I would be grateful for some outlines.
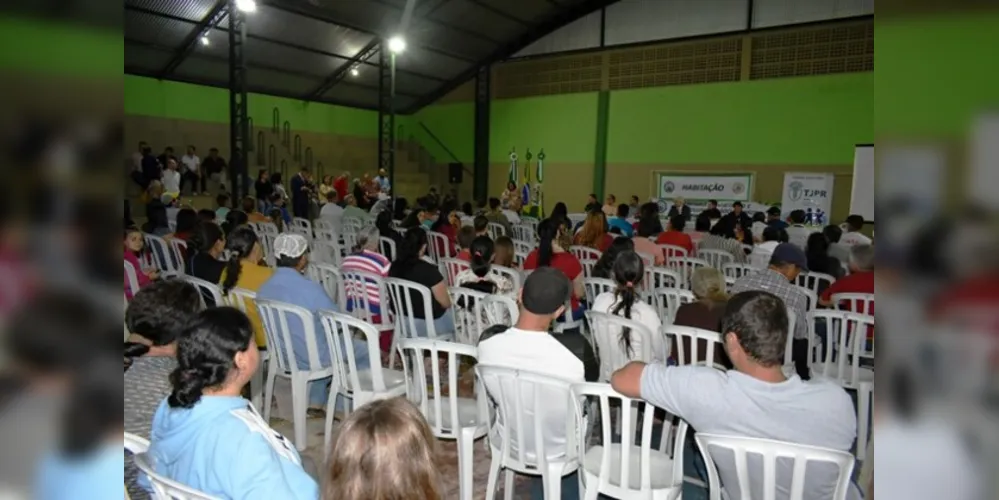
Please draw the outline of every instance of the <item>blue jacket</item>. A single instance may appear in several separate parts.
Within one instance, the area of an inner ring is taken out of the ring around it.
[[[224,396],[205,396],[191,409],[171,408],[164,399],[153,418],[149,456],[157,473],[216,497],[237,500],[262,499],[315,500],[319,498],[319,486],[302,468],[300,458],[292,443],[267,425],[248,401],[240,397]]]

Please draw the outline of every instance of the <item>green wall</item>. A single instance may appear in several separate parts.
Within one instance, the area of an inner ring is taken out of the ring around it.
[[[854,144],[873,142],[874,72],[841,75],[698,85],[678,86],[611,92],[608,149],[608,163],[803,165],[852,163]]]
[[[135,76],[124,75],[124,110],[126,114],[226,123],[229,119],[228,91],[223,89]],[[270,126],[272,122],[272,112],[275,107],[279,108],[281,122],[289,121],[294,130],[364,137],[376,137],[378,132],[377,123],[377,113],[367,110],[277,97],[259,94],[249,94],[248,113],[253,118],[255,126]]]
[[[535,155],[543,146],[549,163],[592,163],[594,158],[597,118],[597,92],[517,99],[495,100],[491,103],[490,162],[508,162],[510,148],[514,147],[522,155],[528,146]]]
[[[419,124],[424,124],[459,161],[470,165],[474,160],[474,103],[469,102],[452,103],[428,106],[413,115],[406,117],[408,123],[406,132],[423,145],[438,162],[448,163],[454,160],[441,145],[427,134]]]

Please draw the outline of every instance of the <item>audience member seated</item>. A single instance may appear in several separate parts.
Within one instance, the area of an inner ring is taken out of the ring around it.
[[[177,368],[170,378],[173,386],[172,394],[160,404],[154,418],[149,454],[157,473],[215,497],[240,499],[259,498],[315,500],[319,494],[317,483],[306,473],[296,449],[288,440],[272,429],[241,394],[259,366],[259,355],[249,320],[238,310],[226,307],[207,310],[199,314],[180,337],[177,346]]]
[[[124,376],[124,418],[125,432],[149,439],[154,414],[161,401],[171,393],[170,376],[177,366],[176,355],[178,337],[186,326],[201,311],[201,300],[198,290],[192,285],[180,280],[166,280],[154,284],[141,290],[131,301],[125,314],[125,323],[130,335],[124,346],[126,365]],[[126,484],[132,498],[146,497],[137,484],[138,470],[130,460],[126,460],[125,471]]]
[[[796,374],[786,378],[781,370],[788,327],[788,314],[780,297],[761,291],[739,293],[730,299],[722,319],[723,344],[736,370],[724,371],[702,366],[671,366],[633,362],[613,374],[612,387],[629,398],[641,398],[688,422],[697,432],[768,439],[849,452],[856,437],[856,414],[850,397],[840,386],[828,381],[803,382]],[[832,498],[838,469],[812,466],[808,471],[803,499]],[[735,498],[738,492],[735,464],[731,459],[719,455],[715,459],[726,491]],[[788,489],[792,472],[789,461],[778,461],[777,488]],[[862,498],[855,487],[851,486],[851,500]]]
[[[277,267],[270,279],[261,286],[257,294],[257,298],[287,303],[307,309],[314,314],[321,310],[339,311],[338,307],[328,295],[320,284],[309,279],[303,275],[308,265],[308,244],[303,236],[291,233],[282,233],[274,240],[273,249]],[[304,327],[296,320],[291,320],[288,325],[291,332],[291,338],[299,367],[306,369],[309,365],[308,353]],[[314,381],[309,383],[309,405],[314,414],[326,407],[329,383],[325,381]],[[328,341],[318,317],[315,319],[316,343],[321,366],[330,366],[331,362]],[[366,370],[370,365],[367,347],[363,342],[354,343],[354,353],[358,370]]]
[[[774,250],[780,243],[787,243],[788,241],[786,230],[769,226],[763,231],[762,238],[762,242],[755,245],[749,257],[750,264],[755,268],[762,269],[768,267]]]
[[[248,222],[247,214],[240,210],[231,210],[226,216],[225,220],[222,224],[221,227],[226,237],[234,230],[239,227],[246,225]]]
[[[504,275],[492,269],[492,262],[494,258],[494,242],[487,237],[481,236],[474,239],[470,249],[471,255],[470,268],[462,271],[457,275],[455,281],[459,286],[490,294],[508,294],[513,292],[513,283]]]
[[[225,263],[220,260],[226,245],[226,240],[221,228],[216,223],[200,223],[189,240],[189,246],[188,250],[189,256],[185,264],[186,274],[212,283],[219,283],[221,275],[225,267]]]
[[[713,199],[708,201],[706,208],[697,217],[705,217],[711,220],[717,220],[722,218],[722,214],[718,207],[718,201]]]
[[[697,300],[693,303],[681,304],[677,310],[673,324],[679,326],[692,327],[721,333],[720,324],[728,299],[724,277],[720,271],[711,267],[697,268],[691,275],[691,289]],[[679,356],[675,354],[681,348],[685,354],[684,358],[687,362],[704,361],[707,348],[707,341],[699,340],[698,359],[693,361],[691,347],[689,341],[685,341],[683,347],[676,346],[674,338],[671,351],[678,362]],[[731,369],[731,364],[724,352],[716,350],[713,362]]]
[[[633,237],[634,233],[634,227],[627,221],[630,208],[627,204],[622,204],[617,207],[616,214],[608,218],[608,223],[611,228],[616,228],[620,230],[621,234],[629,238]]]
[[[647,327],[651,335],[649,349],[650,358],[643,360],[652,363],[665,363],[668,354],[660,329],[662,325],[658,313],[639,296],[638,290],[645,275],[644,264],[640,256],[633,251],[625,251],[619,254],[613,265],[612,278],[616,284],[616,290],[602,293],[596,297],[591,307],[593,311],[621,316],[635,321]],[[644,346],[642,337],[628,328],[611,326],[607,329],[593,332],[594,339],[597,344],[619,352],[613,353],[601,351],[601,381],[609,381],[612,373],[622,366],[611,366],[609,359],[637,359]],[[599,338],[604,337],[603,343]]]
[[[271,195],[271,202],[269,207],[268,214],[271,219],[275,219],[274,212],[276,209],[279,213],[280,219],[285,224],[290,224],[292,220],[291,214],[286,208],[287,199],[277,192]]]
[[[402,242],[402,233],[395,229],[393,226],[392,214],[387,211],[383,211],[376,216],[375,221],[375,227],[378,229],[379,237],[391,239],[395,244],[396,249],[398,249]]]
[[[172,239],[178,239],[187,242],[193,234],[200,221],[197,212],[190,208],[183,208],[178,211],[176,219],[175,229],[173,233],[165,235],[164,239],[168,241]]]
[[[333,441],[326,467],[322,496],[323,500],[401,499],[423,500],[438,500],[444,497],[442,476],[435,463],[437,456],[437,441],[418,408],[404,398],[398,397],[369,403],[360,408],[341,424]]]
[[[344,213],[344,208],[339,205],[337,191],[331,188],[325,193],[325,198],[326,202],[320,210],[320,218],[331,223],[336,236],[342,234],[342,220]]]
[[[808,262],[808,266],[810,271],[829,275],[838,278],[844,273],[839,260],[829,255],[829,243],[825,235],[821,232],[811,233],[807,240],[806,255]],[[819,290],[820,295],[822,290]]]
[[[345,200],[343,215],[342,219],[353,218],[363,221],[369,220],[372,217],[369,212],[359,206],[357,199],[354,195],[348,195]]]
[[[391,263],[388,258],[379,252],[379,246],[380,242],[378,230],[372,227],[366,227],[357,232],[356,239],[357,245],[352,251],[351,255],[344,258],[340,268],[341,272],[361,272],[370,273],[384,278],[388,276]],[[379,326],[383,324],[380,307],[382,298],[374,280],[368,282],[363,293],[369,309],[372,314],[371,322]],[[349,288],[345,289],[346,297],[345,311],[353,311],[358,297],[361,291]],[[391,333],[381,340],[382,351],[389,351],[391,347]]]
[[[498,198],[490,198],[488,201],[488,210],[483,214],[489,222],[499,224],[503,227],[504,234],[509,236],[513,234],[510,221],[502,211],[500,201]]]
[[[691,219],[692,215],[691,208],[685,204],[685,200],[681,197],[674,198],[674,203],[668,211],[667,217],[671,219],[676,216],[681,216],[685,221]]]
[[[745,252],[741,243],[736,237],[736,232],[735,227],[729,225],[729,221],[721,220],[716,223],[708,235],[704,237],[698,245],[698,250],[722,250],[730,253],[733,257],[735,263],[744,263],[747,261]]]
[[[489,220],[485,216],[481,214],[474,217],[472,226],[476,237],[481,236],[489,236],[488,230],[488,226]]]
[[[242,210],[247,214],[248,220],[250,222],[270,222],[269,217],[258,210],[258,204],[254,198],[248,196],[243,198],[241,205]]]
[[[832,295],[844,293],[854,293],[875,294],[874,262],[875,254],[873,245],[858,244],[851,248],[849,265],[851,273],[839,279],[821,293],[819,300],[819,305],[828,306],[833,306]],[[870,311],[862,310],[853,312],[874,315],[874,307],[872,303]],[[840,307],[846,310],[852,310],[852,305],[844,303]]]
[[[600,259],[593,265],[592,276],[597,278],[612,279],[612,270],[617,259],[621,254],[630,251],[635,251],[636,245],[634,240],[621,236],[615,238],[609,248],[602,253]]]
[[[750,216],[744,212],[743,202],[737,201],[732,204],[732,211],[724,216],[719,223],[724,222],[733,227],[740,225],[744,227],[752,227],[752,220]]]
[[[142,226],[143,232],[159,236],[165,236],[171,232],[169,225],[169,218],[167,214],[167,206],[163,203],[162,198],[164,197],[162,185],[159,181],[153,181],[150,185],[147,191],[150,199],[146,206],[146,223]],[[168,198],[172,201],[172,195]]]
[[[197,218],[198,222],[215,222],[219,219],[216,215],[215,211],[208,209],[199,209],[197,212]]]
[[[500,236],[495,242],[495,251],[493,261],[495,265],[511,268],[515,268],[515,247],[512,238],[508,236]]]
[[[422,227],[425,221],[427,221],[429,216],[428,212],[425,206],[417,205],[410,211],[400,224],[401,227],[407,230],[416,229]]]
[[[767,211],[767,225],[776,229],[785,229],[790,226],[787,222],[781,219],[781,215],[782,213],[780,208],[776,206],[771,206]]]
[[[473,226],[463,226],[458,230],[457,237],[457,259],[467,261],[471,260],[470,248],[472,243],[478,236]],[[482,235],[487,237],[489,235]]]
[[[599,202],[596,193],[592,193],[588,195],[587,203],[584,207],[584,212],[588,213],[595,210],[598,211],[602,211],[602,206]]]
[[[807,247],[807,242],[808,238],[813,232],[804,226],[806,211],[799,209],[792,211],[788,217],[789,226],[786,229],[789,239],[789,243],[793,244],[803,250]]]
[[[549,217],[554,220],[562,220],[568,218],[568,214],[567,205],[563,202],[559,201],[561,202],[557,202],[553,208]],[[591,199],[593,196],[591,194]]]
[[[273,207],[269,210],[268,215],[268,222],[274,225],[278,233],[285,233],[286,223],[284,219],[284,213],[282,208]]]
[[[774,250],[768,268],[744,276],[736,281],[731,288],[733,294],[749,291],[764,291],[775,295],[783,300],[786,305],[796,316],[795,329],[792,333],[793,337],[792,356],[798,376],[807,381],[810,377],[808,366],[808,327],[807,322],[808,298],[794,283],[801,271],[808,271],[806,256],[801,249],[789,243],[780,243]]]
[[[756,243],[762,241],[763,232],[768,226],[766,222],[766,214],[762,212],[756,212],[752,217],[752,225],[750,226],[753,242]]]
[[[428,337],[427,320],[433,321],[435,333],[439,336],[453,335],[455,329],[453,316],[450,309],[451,302],[446,280],[441,274],[438,267],[424,259],[427,249],[428,241],[426,232],[421,230],[409,230],[405,235],[396,260],[392,264],[389,271],[389,276],[414,282],[428,288],[432,294],[430,308],[433,318],[426,318],[422,294],[411,292],[411,301],[414,311],[399,311],[400,305],[394,305],[396,314],[411,314],[415,321],[416,334],[422,337]]]
[[[616,216],[618,212],[618,207],[616,201],[616,195],[610,194],[605,197],[605,202],[601,209],[607,218],[609,219]]]
[[[596,249],[602,252],[609,247],[613,240],[613,236],[608,233],[606,217],[602,211],[592,211],[587,214],[587,217],[583,225],[575,235],[573,240],[573,244]]]
[[[585,293],[583,268],[577,257],[565,250],[570,242],[565,226],[559,226],[557,222],[549,218],[539,223],[538,228],[539,244],[526,258],[523,267],[525,271],[538,269],[544,267],[552,267],[562,272],[572,283],[572,292],[570,298],[573,320],[581,319],[582,315],[579,299],[585,297]]]
[[[224,220],[226,216],[230,209],[228,206],[229,202],[229,195],[222,193],[224,194],[219,194],[216,198],[216,218],[220,220]]]
[[[439,255],[455,256],[457,252],[455,247],[457,236],[457,231],[461,224],[460,218],[457,215],[456,207],[449,203],[449,205],[443,207],[439,215],[432,223],[430,230],[443,234],[447,237],[447,247],[442,249],[440,244],[436,250]]]
[[[124,229],[124,245],[123,253],[125,261],[130,263],[135,270],[139,289],[144,288],[158,278],[158,270],[151,268],[143,268],[141,264],[140,257],[144,251],[145,243],[143,233],[138,229],[134,227]],[[129,281],[128,276],[124,276],[124,293],[126,298],[131,299],[139,290],[132,290]]]
[[[242,226],[235,229],[227,238],[226,249],[230,251],[230,257],[220,278],[220,285],[223,296],[227,296],[232,289],[237,287],[256,293],[272,277],[274,270],[261,263],[263,256],[263,248],[256,233],[250,228],[246,226]],[[245,304],[247,315],[253,327],[256,340],[258,347],[263,348],[267,346],[266,334],[260,317],[254,303]]]
[[[710,233],[712,226],[712,220],[706,217],[700,216],[695,220],[694,232],[688,233],[695,248],[700,244],[704,237]]]
[[[694,245],[690,235],[686,234],[684,231],[686,224],[686,220],[683,216],[678,215],[670,217],[667,230],[659,234],[656,240],[656,244],[661,245],[671,245],[683,248],[687,251],[689,257],[695,257]],[[658,249],[657,253],[663,253],[663,249]]]
[[[843,232],[841,228],[837,225],[830,224],[824,227],[822,232],[826,237],[829,243],[829,256],[837,259],[842,263],[848,263],[850,259],[850,247],[842,244],[841,239]]]
[[[630,199],[629,210],[629,217],[638,218],[640,214],[641,205],[639,197],[633,194]]]
[[[469,217],[474,217],[475,213],[474,212],[472,203],[467,201],[461,204],[461,209],[464,216]]]
[[[846,231],[842,236],[840,243],[846,246],[851,247],[855,245],[862,244],[870,245],[872,241],[870,238],[860,232],[865,224],[865,220],[863,216],[854,214],[847,217],[845,223]]]
[[[664,256],[662,251],[658,246],[655,241],[662,230],[661,223],[656,212],[653,203],[653,210],[649,211],[644,208],[650,204],[643,205],[639,219],[633,226],[635,229],[633,240],[635,251],[641,253],[653,256],[656,267],[664,264]]]
[[[396,221],[402,221],[405,217],[408,212],[409,208],[409,204],[407,199],[403,197],[397,197],[394,202],[392,210],[392,219]]]

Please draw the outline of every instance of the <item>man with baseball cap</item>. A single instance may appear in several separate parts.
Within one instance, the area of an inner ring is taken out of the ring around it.
[[[791,243],[780,243],[775,247],[767,269],[745,275],[733,284],[730,291],[734,294],[746,291],[766,291],[782,299],[790,312],[794,313],[795,325],[793,336],[793,358],[798,375],[805,380],[809,379],[807,360],[808,355],[807,324],[808,298],[794,283],[800,272],[808,270],[806,255],[802,249]]]
[[[310,280],[303,275],[308,264],[309,250],[307,240],[301,235],[290,233],[282,233],[275,238],[273,246],[277,267],[271,277],[260,288],[257,293],[257,298],[299,306],[315,314],[318,310],[340,311],[319,283]],[[291,318],[288,323],[297,363],[301,369],[309,369],[309,364],[305,328],[297,319]],[[309,382],[309,409],[322,409],[326,407],[330,379]],[[322,324],[316,316],[315,321],[316,342],[320,364],[325,367],[331,366],[330,352]],[[367,346],[363,342],[354,342],[354,356],[359,370],[367,370],[370,364]]]

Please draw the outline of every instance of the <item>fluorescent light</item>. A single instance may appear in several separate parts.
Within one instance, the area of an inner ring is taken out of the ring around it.
[[[397,54],[405,51],[406,47],[406,43],[401,36],[394,36],[388,40],[388,47],[390,52]]]
[[[236,6],[239,10],[247,13],[251,13],[256,11],[257,7],[255,0],[236,0]]]

